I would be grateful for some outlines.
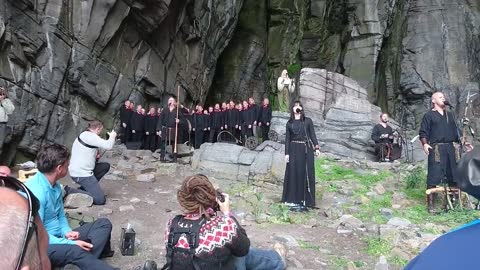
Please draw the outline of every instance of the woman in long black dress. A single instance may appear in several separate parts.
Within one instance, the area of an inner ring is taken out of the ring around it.
[[[318,155],[320,148],[317,141],[312,120],[305,116],[302,104],[296,100],[291,110],[291,116],[286,125],[285,159],[287,163],[284,181],[284,186],[282,200],[287,205],[291,206],[291,210],[300,211],[305,211],[307,207],[315,207],[315,182],[314,159],[314,154]]]

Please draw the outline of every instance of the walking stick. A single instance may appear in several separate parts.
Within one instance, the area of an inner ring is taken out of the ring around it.
[[[176,114],[176,118],[175,123],[176,121],[175,130],[174,148],[174,160],[178,159],[177,158],[177,144],[178,132],[178,128],[179,106],[179,97],[180,87],[178,84],[177,91],[177,95]]]

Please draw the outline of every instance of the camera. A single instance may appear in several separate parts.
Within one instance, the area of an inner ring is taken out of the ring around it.
[[[302,109],[300,108],[296,108],[295,112],[297,113],[301,113],[302,111]]]
[[[222,194],[223,192],[219,189],[217,189],[216,192],[216,196],[220,202],[223,202],[221,203],[225,202],[225,198],[223,194]]]

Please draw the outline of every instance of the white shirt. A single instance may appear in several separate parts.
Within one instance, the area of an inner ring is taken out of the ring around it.
[[[95,166],[96,160],[97,149],[87,147],[80,143],[77,138],[73,143],[69,168],[69,173],[71,177],[88,177],[93,175],[93,170]],[[115,136],[110,136],[109,140],[105,140],[101,138],[96,134],[90,131],[83,131],[79,136],[82,141],[87,144],[93,146],[103,149],[108,150],[112,148],[114,144],[115,140]]]

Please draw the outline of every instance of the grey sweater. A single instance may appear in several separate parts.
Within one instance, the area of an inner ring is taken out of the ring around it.
[[[0,102],[0,123],[4,123],[8,122],[8,116],[13,113],[13,112],[15,108],[13,104],[10,99],[6,98]]]
[[[95,166],[96,160],[96,156],[98,149],[94,148],[90,148],[85,146],[79,142],[77,137],[74,142],[72,146],[72,150],[69,168],[69,173],[71,177],[88,177],[93,175],[93,170]],[[81,140],[85,143],[89,145],[108,150],[112,148],[114,144],[115,140],[115,136],[110,136],[109,140],[104,140],[96,134],[90,131],[83,131],[79,136]]]

